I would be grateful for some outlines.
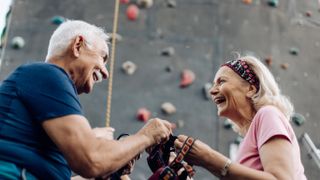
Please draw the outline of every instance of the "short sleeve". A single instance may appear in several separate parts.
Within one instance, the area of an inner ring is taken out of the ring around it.
[[[40,63],[35,65],[23,66],[19,70],[17,84],[18,94],[22,100],[28,110],[31,114],[34,119],[39,122],[50,119],[72,114],[78,114],[82,115],[82,108],[80,104],[76,90],[72,82],[64,70],[54,65],[44,63]]]
[[[276,136],[286,139],[291,143],[292,142],[290,136],[290,129],[289,127],[290,125],[288,121],[285,117],[279,110],[272,106],[266,106],[268,107],[264,107],[258,111],[257,115],[256,124],[256,136],[258,148],[259,150],[267,141]]]

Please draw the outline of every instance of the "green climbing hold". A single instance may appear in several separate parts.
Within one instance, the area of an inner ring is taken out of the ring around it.
[[[223,125],[225,129],[231,129],[232,127],[232,123],[230,122],[231,121],[227,119],[226,121],[225,119]]]
[[[272,7],[278,7],[279,1],[277,0],[268,0],[268,5]]]
[[[299,49],[295,47],[291,47],[293,48],[290,48],[289,53],[290,51],[290,54],[294,55],[298,55],[299,53]]]
[[[62,24],[65,20],[65,18],[61,16],[54,16],[53,18],[52,16],[51,22],[54,24],[58,25]]]
[[[234,140],[234,143],[239,145],[242,141],[243,139],[244,138],[240,136],[236,136],[238,137]]]
[[[291,119],[297,126],[301,126],[305,121],[305,120],[304,116],[298,113],[294,113],[291,117]]]

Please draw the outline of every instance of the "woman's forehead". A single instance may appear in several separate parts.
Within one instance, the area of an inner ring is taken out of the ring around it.
[[[217,72],[215,76],[214,81],[217,81],[218,78],[223,77],[231,77],[231,78],[235,76],[236,75],[234,71],[233,73],[233,70],[226,66],[224,66],[220,68]]]

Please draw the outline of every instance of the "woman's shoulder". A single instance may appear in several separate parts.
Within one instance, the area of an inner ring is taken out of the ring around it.
[[[282,114],[280,110],[275,106],[271,105],[264,105],[266,106],[262,106],[257,112],[257,115],[268,114]]]
[[[271,105],[268,105],[261,107],[257,112],[255,116],[253,121],[259,124],[263,122],[266,123],[271,123],[275,121],[279,121],[277,120],[280,119],[283,121],[287,121],[285,115],[275,106]],[[264,121],[264,119],[266,119],[269,121]]]

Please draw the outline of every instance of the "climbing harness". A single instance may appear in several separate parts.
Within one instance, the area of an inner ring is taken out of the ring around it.
[[[195,171],[192,166],[183,161],[184,158],[188,153],[191,149],[195,141],[192,137],[188,137],[183,144],[181,150],[177,153],[175,153],[174,142],[177,138],[176,136],[170,136],[169,140],[164,144],[160,144],[153,148],[150,153],[147,159],[148,164],[153,173],[153,175],[149,177],[149,180],[185,180],[188,178],[192,178],[195,173]],[[172,154],[177,155],[171,163],[169,159]]]

